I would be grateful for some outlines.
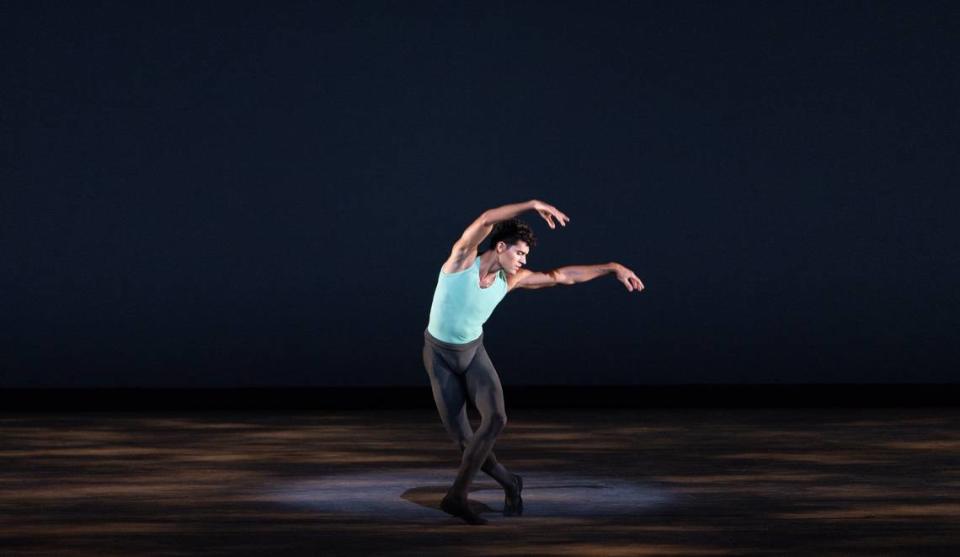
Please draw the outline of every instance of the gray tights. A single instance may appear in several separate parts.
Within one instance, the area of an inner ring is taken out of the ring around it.
[[[430,378],[434,399],[442,421],[448,433],[463,454],[456,479],[450,491],[459,496],[465,497],[470,483],[478,470],[482,470],[506,489],[514,489],[513,475],[497,461],[492,449],[498,435],[507,424],[501,383],[498,375],[482,343],[483,336],[466,344],[453,344],[440,341],[425,331],[423,354],[424,365]],[[467,416],[467,400],[468,396],[481,415],[481,424],[474,433]]]

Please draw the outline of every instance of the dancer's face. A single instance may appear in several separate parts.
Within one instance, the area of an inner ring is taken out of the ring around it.
[[[522,266],[526,265],[526,257],[530,249],[526,242],[521,240],[514,244],[508,245],[503,242],[498,243],[497,249],[498,255],[498,260],[502,268],[509,274],[516,274]]]

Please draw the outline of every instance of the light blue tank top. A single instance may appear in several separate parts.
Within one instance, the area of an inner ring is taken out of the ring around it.
[[[456,344],[463,344],[477,339],[483,332],[482,326],[492,313],[494,309],[507,293],[507,284],[504,271],[499,271],[496,280],[488,288],[480,288],[479,283],[480,256],[477,257],[469,269],[454,273],[446,273],[441,269],[433,299],[427,329],[432,336],[441,341]]]

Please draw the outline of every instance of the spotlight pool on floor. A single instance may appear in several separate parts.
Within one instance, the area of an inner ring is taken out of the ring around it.
[[[323,512],[332,512],[400,520],[436,520],[450,517],[439,509],[439,503],[454,478],[454,471],[434,469],[397,469],[327,476],[283,482],[265,490],[262,498]],[[642,484],[618,479],[566,473],[532,472],[527,471],[522,474],[524,478],[524,517],[499,518],[595,516],[634,514],[667,504],[673,498],[667,490],[659,486]],[[502,512],[505,494],[498,484],[485,477],[471,484],[469,498],[486,519],[496,519]]]

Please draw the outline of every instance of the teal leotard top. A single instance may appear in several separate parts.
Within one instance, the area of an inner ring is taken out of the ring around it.
[[[441,269],[433,299],[427,329],[430,334],[437,339],[447,343],[462,344],[477,339],[483,332],[482,326],[508,291],[504,270],[499,271],[496,281],[487,288],[479,287],[479,271],[480,259],[478,255],[472,266],[466,270],[454,273],[446,273]]]

